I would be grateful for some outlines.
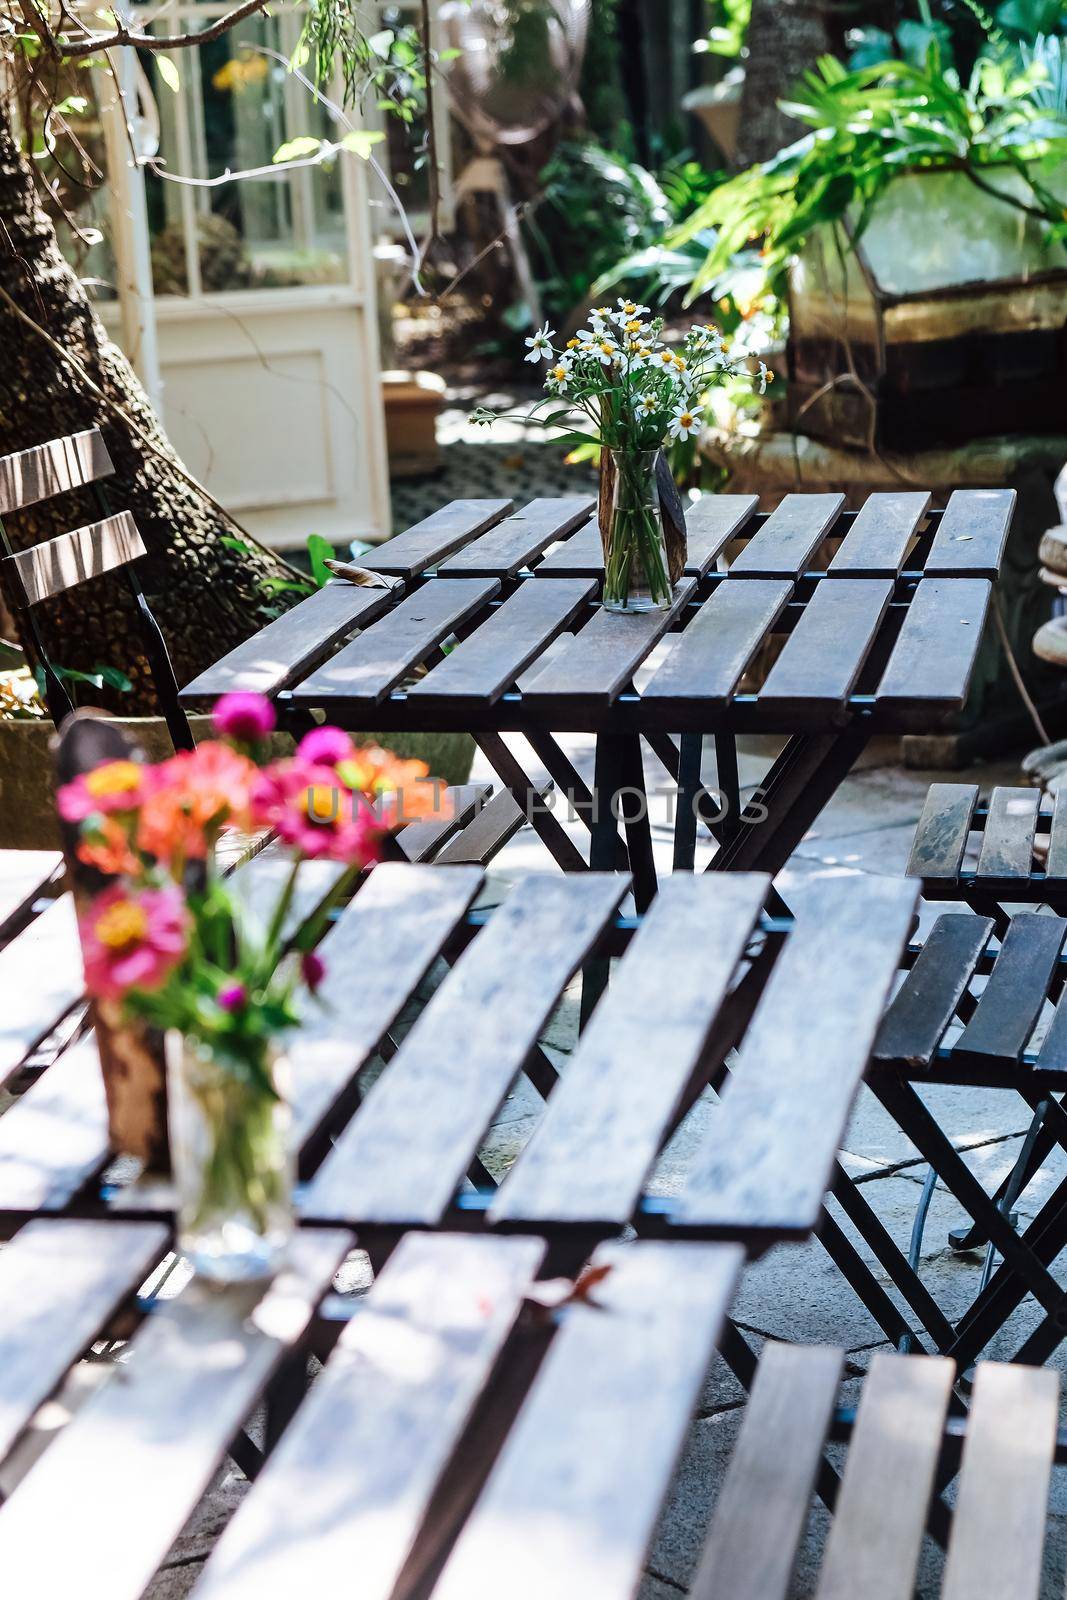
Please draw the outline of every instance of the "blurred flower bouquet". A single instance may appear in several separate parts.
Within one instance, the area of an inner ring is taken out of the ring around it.
[[[547,325],[526,340],[529,363],[547,363],[546,400],[527,418],[548,426],[565,426],[570,438],[600,447],[602,484],[600,522],[605,562],[603,601],[607,610],[634,611],[667,608],[671,592],[655,469],[656,456],[668,439],[685,441],[699,429],[702,419],[701,397],[716,385],[746,375],[765,393],[768,372],[761,362],[755,375],[745,361],[733,361],[717,328],[694,325],[681,344],[662,343],[663,318],[649,319],[649,308],[621,298],[615,309],[604,307],[592,311],[589,323],[560,350],[553,345],[554,332]],[[496,415],[482,408],[473,414],[473,421],[491,424]],[[575,413],[583,414],[588,424],[576,423]]]
[[[351,889],[360,872],[381,858],[387,837],[400,823],[442,808],[424,763],[399,761],[384,750],[358,746],[332,726],[311,730],[288,759],[265,760],[275,712],[259,695],[235,694],[220,700],[213,719],[218,738],[152,766],[135,760],[109,760],[58,790],[59,815],[77,831],[78,860],[111,880],[80,909],[79,920],[88,991],[118,1021],[159,1029],[166,1037],[171,1148],[178,1194],[180,1248],[206,1276],[224,1280],[262,1275],[272,1270],[291,1230],[291,1170],[280,1041],[299,1023],[298,993],[318,990],[326,971],[315,947],[332,909]],[[215,865],[219,837],[232,830],[271,829],[292,856],[272,906],[252,912]],[[341,874],[314,916],[293,930],[294,896],[304,862],[339,862]]]

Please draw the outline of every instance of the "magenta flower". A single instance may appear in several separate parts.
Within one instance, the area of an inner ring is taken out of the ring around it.
[[[304,981],[310,991],[315,994],[326,976],[326,966],[321,956],[315,951],[309,951],[303,954],[301,961],[301,970]]]
[[[331,726],[315,727],[305,735],[298,744],[297,753],[301,759],[313,764],[334,767],[339,763],[352,757],[355,752],[355,746],[349,735],[342,730]]]
[[[251,789],[252,824],[274,829],[282,840],[310,859],[327,858],[362,867],[380,858],[381,824],[365,797],[344,787],[333,768],[310,763],[298,758],[277,762],[260,772]]]
[[[234,1012],[243,1008],[247,1000],[247,993],[243,984],[236,982],[225,986],[220,990],[216,998],[220,1008],[228,1012]]]
[[[188,915],[181,892],[173,886],[155,890],[130,891],[115,885],[96,897],[79,919],[87,989],[98,998],[121,999],[130,989],[155,990],[162,986],[186,952]]]
[[[223,696],[216,704],[213,714],[213,725],[218,735],[243,743],[249,743],[268,737],[276,727],[276,715],[273,705],[264,695],[248,692],[235,692]]]
[[[91,816],[134,810],[141,804],[152,769],[132,760],[120,759],[103,763],[89,772],[60,787],[57,797],[59,813],[65,822],[79,823]]]

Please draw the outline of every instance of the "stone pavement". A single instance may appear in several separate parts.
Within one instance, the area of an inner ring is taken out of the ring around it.
[[[806,886],[827,875],[900,874],[926,789],[939,774],[912,772],[887,762],[890,753],[875,750],[839,792],[777,881],[787,899],[800,907]],[[862,1373],[875,1349],[887,1348],[878,1329],[818,1244],[779,1247],[745,1273],[734,1314],[757,1349],[766,1338],[841,1344],[847,1348],[850,1374]],[[686,1591],[708,1516],[744,1410],[743,1392],[720,1358],[713,1365],[649,1562],[639,1600],[669,1600]],[[926,1168],[917,1153],[870,1095],[862,1093],[845,1144],[844,1160],[894,1239],[905,1249]],[[1026,1123],[1018,1098],[998,1091],[927,1090],[928,1101],[987,1188],[996,1185],[1017,1151]],[[211,1544],[243,1492],[244,1482],[236,1469],[226,1468],[172,1552],[170,1563],[148,1592],[148,1600],[179,1600],[192,1586]],[[959,1206],[940,1189],[931,1208],[924,1248],[923,1277],[948,1313],[959,1312],[974,1294],[982,1263],[978,1255],[955,1256],[946,1247],[947,1232],[961,1220]],[[504,1171],[527,1140],[537,1116],[534,1091],[520,1085],[503,1107],[482,1154],[491,1171]],[[531,871],[554,870],[531,829],[524,829],[497,860],[486,899],[498,897],[509,883]],[[715,1099],[709,1091],[696,1105],[659,1162],[654,1184],[668,1192],[684,1167],[685,1151],[715,1117]],[[545,1048],[562,1064],[576,1037],[578,994],[574,985],[544,1035]],[[811,1594],[814,1558],[829,1521],[819,1507],[813,1512],[794,1596]],[[774,743],[750,740],[741,751],[741,783],[751,793],[773,760]],[[1019,1211],[1031,1216],[1063,1173],[1063,1161],[1052,1162],[1019,1201]],[[1011,1349],[1036,1318],[1032,1300],[1022,1305],[997,1348]],[[985,786],[1016,777],[1015,762],[943,777],[974,777]],[[591,778],[592,741],[576,735],[563,741],[582,774]],[[670,836],[665,800],[663,817],[653,816],[655,850],[662,866],[669,871]],[[919,1594],[931,1600],[937,1592],[937,1555],[928,1542]],[[1044,1593],[1062,1595],[1064,1575],[1052,1562]],[[653,791],[664,777],[649,757],[647,780]],[[366,1283],[366,1271],[356,1262],[352,1288]],[[490,775],[478,759],[474,778]],[[704,776],[714,784],[713,760]]]

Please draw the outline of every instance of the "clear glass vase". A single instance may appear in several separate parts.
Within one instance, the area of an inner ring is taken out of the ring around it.
[[[600,523],[605,562],[603,603],[606,610],[638,612],[666,609],[672,600],[661,510],[655,475],[656,451],[608,451],[610,480],[607,493],[601,494]]]
[[[167,1035],[168,1107],[173,1174],[177,1193],[177,1248],[203,1277],[222,1283],[267,1278],[278,1268],[293,1230],[292,1196],[295,1172],[289,1145],[289,1109],[284,1096],[285,1063],[280,1053],[269,1048],[254,1072],[245,1063],[217,1057],[203,1042],[172,1032]]]

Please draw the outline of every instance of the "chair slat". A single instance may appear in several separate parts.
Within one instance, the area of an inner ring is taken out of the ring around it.
[[[433,651],[434,647],[484,606],[501,587],[497,579],[437,579],[411,594],[304,679],[293,693],[297,702],[326,702],[337,700],[373,707]]]
[[[112,474],[114,470],[100,431],[92,428],[18,453],[0,458],[0,516],[85,485]]]
[[[360,564],[368,570],[410,579],[452,556],[457,550],[495,524],[512,510],[513,502],[509,499],[460,499],[440,508],[411,528],[389,540],[373,554],[360,557]]]
[[[934,784],[928,790],[916,829],[905,875],[926,879],[953,880],[960,874],[979,793],[978,785]]]
[[[132,516],[125,511],[85,526],[4,558],[4,564],[15,569],[30,605],[39,603],[144,556],[147,552]]]
[[[787,494],[731,565],[731,574],[749,577],[797,576],[803,572],[844,508],[845,500],[842,494]]]
[[[702,1053],[763,904],[770,882],[763,875],[678,876],[665,882],[596,1009],[534,1135],[493,1200],[488,1215],[492,1222],[626,1223]],[[661,1002],[667,992],[671,998],[667,1018]]]
[[[196,1282],[148,1318],[131,1340],[130,1357],[92,1396],[55,1439],[0,1509],[0,1564],[5,1572],[29,1573],[39,1595],[76,1594],[80,1600],[137,1600],[212,1478],[232,1438],[261,1395],[288,1347],[302,1336],[313,1309],[352,1242],[347,1234],[325,1230],[296,1236],[288,1266],[265,1291],[262,1284],[221,1293]],[[56,1537],[56,1506],[64,1506],[62,1537]]]
[[[411,1553],[428,1508],[521,1307],[545,1248],[538,1240],[409,1234],[402,1240],[343,1333],[321,1376],[209,1559],[196,1593],[200,1600],[291,1600],[296,1593],[332,1593],[340,1573],[357,1571],[360,1600],[388,1600]]]
[[[1053,807],[1048,852],[1045,865],[1046,876],[1053,880],[1067,879],[1067,785],[1056,792]]]
[[[703,1555],[689,1593],[690,1600],[785,1600],[795,1554],[808,1516],[816,1476],[845,1360],[842,1350],[797,1347],[772,1341],[764,1347],[742,1426],[715,1509]]]
[[[509,790],[502,789],[480,810],[473,820],[448,842],[436,857],[435,865],[444,866],[472,863],[487,866],[528,821],[525,809],[517,803]],[[551,782],[536,786],[537,801],[543,800],[552,788]]]
[[[724,1090],[721,1103],[674,1215],[677,1222],[728,1230],[773,1229],[776,1233],[806,1236],[816,1224],[828,1177],[865,1067],[916,906],[918,887],[911,881],[871,877],[821,882],[808,890],[795,927],[777,961]]]
[[[444,700],[468,703],[495,703],[545,647],[569,625],[597,589],[593,578],[525,583],[410,691],[412,701],[425,702],[430,713]]]
[[[439,1221],[457,1190],[492,1117],[524,1063],[568,980],[593,946],[629,886],[625,875],[583,875],[567,878],[531,877],[520,883],[456,963],[306,1190],[302,1212],[313,1219],[359,1218],[363,1222],[415,1225]],[[452,878],[433,867],[431,874]]]
[[[62,856],[57,852],[42,850],[0,850],[0,944],[7,937],[7,933],[29,910],[35,900],[54,883],[62,869]]]
[[[438,575],[448,577],[498,576],[511,578],[542,553],[550,543],[567,537],[595,510],[596,500],[592,495],[537,499],[467,545],[440,565]]]
[[[481,884],[482,874],[473,868],[443,874],[429,867],[387,863],[377,867],[319,946],[326,970],[317,1001],[306,1003],[301,1028],[294,1035],[288,1052],[293,1088],[293,1138],[298,1147],[314,1136],[338,1098],[377,1047],[467,911]]]
[[[508,1600],[629,1600],[637,1588],[642,1564],[741,1265],[742,1253],[736,1247],[639,1241],[601,1247],[591,1263],[611,1270],[591,1291],[591,1302],[570,1306],[487,1483],[433,1591],[435,1600],[464,1600],[493,1593],[499,1587],[502,1555],[516,1529],[529,1528],[532,1536],[522,1544],[521,1559],[508,1564]]]
[[[61,1019],[82,996],[84,981],[76,918],[72,899],[69,894],[54,902],[0,953],[0,1087],[12,1075],[35,1045],[47,1036]]]
[[[182,700],[206,699],[237,691],[261,693],[271,697],[295,683],[304,673],[320,664],[337,642],[359,627],[365,627],[379,618],[394,601],[389,590],[365,587],[333,581],[265,627],[199,675],[181,690]]]
[[[168,1228],[159,1224],[50,1219],[30,1222],[0,1254],[0,1462],[4,1459],[36,1410],[85,1351],[120,1304],[138,1289],[167,1249]]]
[[[1038,1020],[1067,930],[1067,920],[1036,913],[1018,913],[1013,916],[993,968],[973,1014],[953,1048],[955,1056],[1000,1057],[1010,1061],[1020,1057]]]
[[[632,614],[598,611],[582,630],[531,679],[524,680],[523,700],[546,709],[565,701],[583,700],[599,706],[612,703],[694,593],[696,579],[684,579],[675,589],[671,606],[666,610]]]
[[[856,578],[839,581],[824,578],[816,587],[759,694],[760,704],[776,711],[806,707],[844,706],[856,683],[892,597],[893,585],[889,580]]]
[[[999,573],[1017,498],[1017,491],[1009,489],[955,490],[950,497],[925,565],[926,573],[995,578]]]
[[[887,1010],[875,1042],[873,1057],[876,1061],[915,1067],[928,1067],[957,1010],[994,926],[992,919],[966,914],[952,914],[938,917],[922,949]]]
[[[696,699],[713,705],[726,705],[794,590],[789,581],[752,579],[741,583],[728,580],[721,582],[687,627],[673,641],[666,659],[643,689],[642,699],[654,701],[666,717],[672,709]]]
[[[1000,1600],[1009,1593],[1015,1600],[1036,1600],[1042,1588],[1046,1513],[1057,1426],[1059,1376],[1055,1371],[1013,1364],[978,1364],[942,1590],[942,1600]]]
[[[873,1357],[863,1391],[824,1557],[816,1600],[911,1600],[921,1545],[941,1447],[943,1426],[955,1376],[955,1363],[935,1356],[921,1359],[880,1352]]]
[[[1040,791],[1035,788],[1011,788],[998,786],[993,788],[977,866],[977,878],[1028,878],[1033,867],[1033,845],[1040,801]]]
[[[896,713],[919,707],[927,719],[935,709],[959,709],[965,701],[990,602],[991,587],[988,581],[964,578],[926,578],[917,586],[876,695],[879,707]]]
[[[927,491],[911,492],[870,494],[827,568],[833,576],[867,577],[894,576],[901,570],[911,541],[929,506],[931,497]]]
[[[453,836],[466,827],[485,805],[492,793],[492,783],[478,783],[449,788],[446,798],[451,810],[445,818],[432,818],[410,823],[397,833],[397,841],[406,858],[413,863],[430,861]]]
[[[109,1159],[108,1117],[104,1085],[95,1039],[90,1036],[62,1053],[0,1117],[0,1210],[31,1212],[60,1210]]]

